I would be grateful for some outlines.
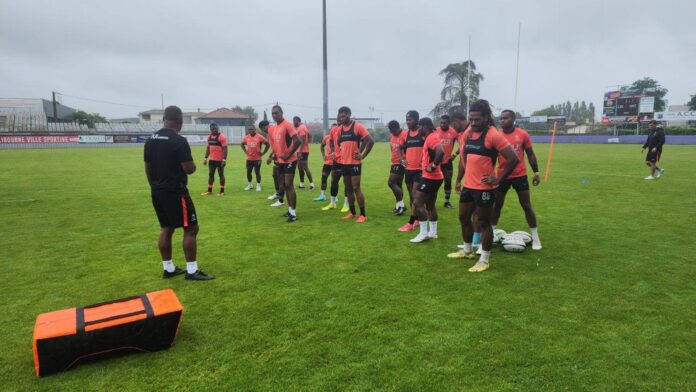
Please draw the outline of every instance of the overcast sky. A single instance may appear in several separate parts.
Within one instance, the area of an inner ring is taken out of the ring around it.
[[[355,116],[369,116],[372,105],[374,116],[402,120],[409,108],[428,113],[439,99],[443,79],[437,73],[449,63],[467,60],[468,36],[472,35],[471,56],[485,79],[480,86],[481,96],[500,109],[513,107],[518,23],[522,24],[517,110],[525,113],[568,100],[591,100],[601,113],[603,92],[611,85],[625,84],[650,75],[668,89],[669,104],[684,104],[696,90],[696,1],[523,0],[519,1],[328,0],[329,109],[332,116],[340,105],[350,106]],[[176,104],[187,110],[253,105],[261,112],[276,100],[284,104],[286,114],[299,115],[308,121],[321,117],[322,77],[321,1],[266,0],[262,1],[66,1],[0,0],[0,97],[50,98],[52,90],[63,94],[63,104],[110,117],[135,117],[139,111],[160,107],[162,93],[165,105]],[[130,107],[84,100],[77,97],[134,105]]]

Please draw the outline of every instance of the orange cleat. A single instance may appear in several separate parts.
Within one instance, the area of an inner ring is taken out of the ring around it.
[[[347,220],[355,218],[355,215],[351,213],[349,213],[340,219],[345,220]]]
[[[367,221],[367,220],[366,216],[361,215],[361,217],[360,215],[356,221],[356,223],[363,223]]]

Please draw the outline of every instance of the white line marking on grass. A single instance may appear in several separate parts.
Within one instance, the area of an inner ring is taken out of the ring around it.
[[[37,199],[23,199],[21,200],[0,200],[0,203],[8,204],[15,203],[22,203],[35,202],[39,200]]]

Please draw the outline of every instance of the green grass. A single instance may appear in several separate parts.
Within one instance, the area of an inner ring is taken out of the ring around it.
[[[142,148],[63,149],[0,151],[0,252],[2,291],[0,390],[85,390],[153,391],[216,390],[588,390],[696,390],[696,247],[692,238],[696,212],[696,147],[667,146],[664,153],[665,176],[658,181],[643,181],[647,171],[637,145],[556,145],[550,181],[532,190],[544,249],[515,254],[494,250],[491,270],[478,275],[466,272],[471,263],[445,258],[461,242],[456,210],[440,210],[440,239],[420,245],[409,244],[410,235],[395,231],[405,220],[392,216],[393,198],[387,187],[388,145],[379,143],[365,163],[363,181],[369,219],[365,226],[339,220],[339,212],[322,212],[312,199],[318,192],[298,191],[299,222],[288,225],[266,199],[272,188],[269,167],[264,165],[263,193],[246,192],[241,153],[235,145],[227,171],[228,195],[223,198],[198,196],[207,181],[207,169],[201,165],[189,183],[200,221],[199,264],[218,279],[212,282],[188,282],[182,278],[163,280],[156,243],[158,228],[143,171]],[[35,316],[43,312],[103,301],[170,287],[174,289],[185,307],[183,325],[171,350],[133,355],[82,366],[39,380],[33,373],[31,340]],[[508,199],[499,227],[508,230],[528,229],[513,193]],[[175,237],[175,263],[184,266],[179,232]],[[312,145],[311,167],[319,178],[318,148]],[[535,146],[544,168],[548,145]],[[193,153],[200,162],[204,151],[197,146]]]

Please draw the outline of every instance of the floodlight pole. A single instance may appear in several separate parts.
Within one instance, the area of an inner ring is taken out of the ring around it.
[[[467,100],[466,111],[465,115],[466,115],[468,119],[468,116],[470,104],[470,98],[471,88],[470,84],[471,64],[471,35],[469,35],[468,46],[468,51],[467,72]]]
[[[327,33],[326,10],[326,0],[322,0],[323,10],[323,135],[326,135],[328,131],[328,93],[327,52]]]
[[[54,122],[58,122],[57,111],[56,93],[54,90],[52,93],[52,105]]]
[[[518,87],[519,67],[520,49],[521,27],[521,22],[519,22],[518,29],[518,38],[517,53],[516,72],[515,83],[514,104],[514,110],[516,114],[517,112],[517,107]]]

